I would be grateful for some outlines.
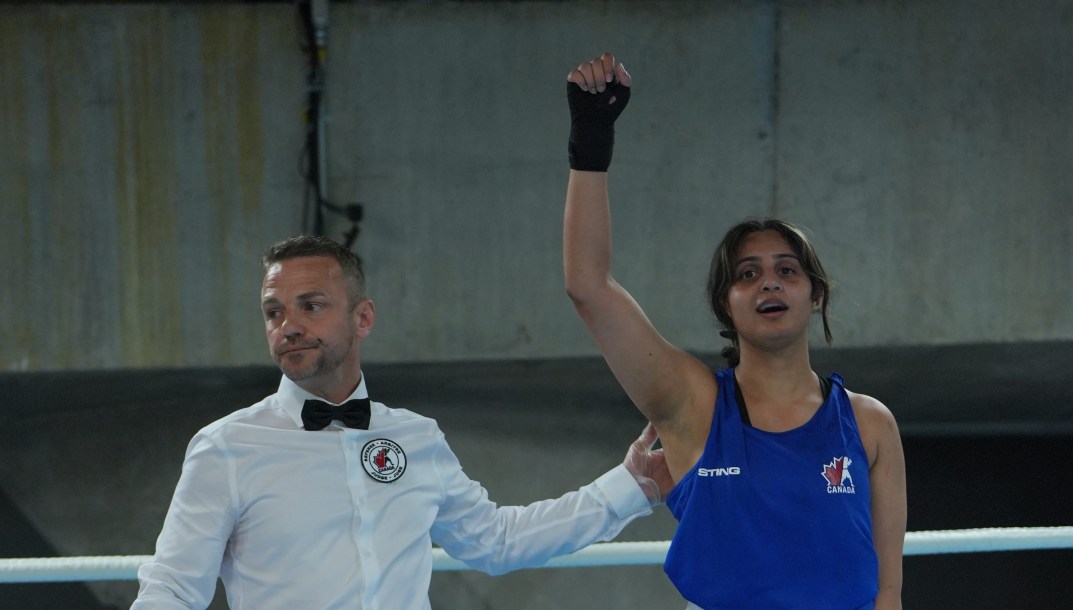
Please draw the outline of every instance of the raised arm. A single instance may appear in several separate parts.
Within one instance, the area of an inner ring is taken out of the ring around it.
[[[637,303],[611,275],[611,231],[607,171],[610,163],[615,121],[629,100],[633,79],[609,52],[582,64],[568,74],[568,99],[571,111],[570,174],[567,190],[564,223],[564,268],[567,293],[612,370],[632,401],[658,429],[675,480],[698,459],[709,429],[716,387],[710,371],[699,360],[670,344],[656,330]]]

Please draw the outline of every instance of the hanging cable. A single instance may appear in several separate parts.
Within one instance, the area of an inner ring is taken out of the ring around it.
[[[317,46],[315,28],[312,17],[312,6],[310,0],[297,0],[302,52],[306,60],[307,103],[304,115],[304,124],[305,128],[301,172],[305,182],[303,209],[303,231],[317,235],[323,235],[324,222],[322,204],[324,197],[321,187],[319,132],[323,82],[321,51]]]
[[[352,203],[342,206],[331,203],[327,197],[326,116],[324,112],[324,95],[326,82],[325,65],[327,57],[327,38],[329,22],[329,0],[297,0],[302,51],[307,61],[307,105],[305,113],[305,137],[300,171],[305,180],[303,211],[303,231],[319,236],[325,234],[325,212],[329,211],[347,218],[352,225],[344,235],[344,246],[350,249],[360,233],[359,224],[363,217],[363,209],[361,203]]]

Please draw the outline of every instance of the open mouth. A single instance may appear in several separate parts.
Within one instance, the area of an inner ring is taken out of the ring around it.
[[[780,301],[775,301],[765,301],[758,306],[756,310],[758,313],[765,314],[781,312],[788,310],[788,306]]]

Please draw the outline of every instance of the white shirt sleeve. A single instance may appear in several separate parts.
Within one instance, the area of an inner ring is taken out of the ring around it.
[[[555,499],[542,500],[528,505],[499,507],[489,499],[485,489],[465,475],[454,453],[441,438],[442,446],[436,460],[443,486],[444,498],[432,529],[432,539],[451,556],[478,570],[495,575],[518,569],[542,565],[553,557],[574,552],[595,542],[613,539],[632,520],[652,513],[649,501],[626,468],[620,465],[586,486]]]
[[[235,505],[234,465],[224,450],[200,433],[192,439],[187,451],[181,476],[159,537],[153,559],[138,569],[140,585],[138,596],[130,610],[184,609],[202,609],[208,606],[214,594],[224,551],[235,524]]]

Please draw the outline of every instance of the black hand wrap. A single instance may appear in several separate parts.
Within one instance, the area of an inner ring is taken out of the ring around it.
[[[631,87],[623,86],[616,78],[603,92],[595,94],[584,91],[572,81],[567,83],[567,94],[571,117],[571,128],[568,147],[570,168],[575,170],[586,171],[606,172],[611,162],[614,140],[614,123],[629,101]]]

